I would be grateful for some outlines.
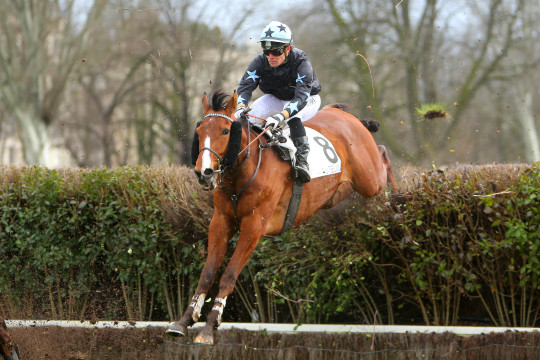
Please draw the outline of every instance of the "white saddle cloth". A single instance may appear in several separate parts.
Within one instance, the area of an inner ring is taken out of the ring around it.
[[[341,161],[332,143],[324,136],[315,130],[305,126],[305,129],[309,140],[310,150],[308,157],[309,171],[312,179],[338,173],[341,172]],[[296,148],[290,138],[290,128],[285,128],[282,134],[287,138],[287,142],[279,145],[289,150],[292,159],[295,159]]]

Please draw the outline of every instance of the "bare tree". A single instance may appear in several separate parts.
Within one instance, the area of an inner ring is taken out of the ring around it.
[[[137,107],[149,103],[149,96],[145,92],[145,88],[152,79],[147,70],[151,71],[153,54],[156,50],[148,40],[148,33],[141,31],[146,23],[156,24],[157,11],[152,10],[141,12],[123,8],[120,4],[111,3],[107,16],[103,16],[101,26],[90,32],[93,40],[89,45],[85,57],[85,64],[77,70],[78,82],[82,90],[77,95],[70,98],[70,102],[75,102],[84,109],[83,113],[66,120],[67,130],[65,134],[66,139],[77,133],[77,139],[69,139],[70,148],[73,154],[92,153],[92,157],[76,155],[80,165],[88,165],[88,161],[106,166],[125,165],[130,157],[126,143],[132,142],[133,135],[130,129],[131,120],[136,117]],[[84,143],[83,138],[93,138],[90,147],[82,150],[79,144]],[[81,109],[71,109],[76,112]]]
[[[524,157],[527,162],[535,162],[540,161],[540,141],[538,128],[540,123],[540,119],[534,115],[536,113],[534,108],[535,104],[534,98],[540,96],[537,84],[540,79],[536,76],[531,76],[531,74],[537,74],[537,70],[540,64],[540,47],[537,40],[538,34],[537,27],[537,20],[540,13],[540,7],[536,4],[529,2],[524,5],[523,11],[519,15],[519,21],[521,28],[522,40],[510,60],[512,62],[509,67],[517,73],[517,79],[515,100],[518,104],[522,103],[522,107],[518,107],[518,118],[525,149],[525,156]],[[511,71],[510,76],[514,75]]]
[[[521,12],[525,1],[486,0],[477,6],[468,2],[457,4],[438,0],[406,1],[325,0],[326,5],[340,33],[340,37],[349,50],[348,57],[355,58],[348,63],[355,74],[346,78],[356,80],[365,98],[369,100],[369,108],[375,118],[381,122],[384,141],[393,151],[417,163],[428,154],[433,158],[444,158],[449,150],[465,137],[459,131],[476,95],[494,79],[508,51],[513,48],[519,35],[516,29],[518,16]],[[449,119],[433,122],[419,121],[416,109],[426,102],[443,102],[449,104]],[[452,74],[448,74],[447,61],[460,59],[459,69]],[[465,9],[471,14],[466,22],[460,24],[455,12]]]
[[[192,1],[175,2],[161,1],[156,8],[151,1],[141,0],[134,3],[123,0],[109,0],[107,10],[100,23],[91,33],[91,41],[84,56],[86,62],[77,68],[79,86],[75,87],[65,105],[66,110],[63,114],[63,134],[73,155],[81,166],[165,163],[190,163],[190,148],[194,125],[200,114],[202,92],[229,85],[229,76],[241,53],[237,51],[231,40],[250,13],[246,11],[225,34],[220,28],[210,25],[198,19],[213,18],[209,14],[219,15],[219,9],[211,6],[212,2],[205,3]]]
[[[218,27],[211,27],[200,19],[220,17],[220,8],[215,6],[210,2],[183,1],[178,7],[167,1],[163,8],[163,12],[166,22],[160,37],[160,46],[168,50],[168,56],[159,56],[160,72],[160,77],[165,80],[167,93],[159,92],[154,93],[153,100],[154,104],[169,122],[168,127],[170,131],[169,146],[175,149],[171,161],[187,164],[191,162],[189,150],[195,121],[201,114],[197,112],[200,108],[200,100],[203,91],[214,90],[222,87],[228,82],[232,67],[236,64],[240,55],[236,53],[232,40],[253,11],[245,8],[240,14],[235,25],[224,32]]]
[[[64,94],[67,82],[88,40],[88,32],[91,26],[101,15],[105,1],[101,0],[94,1],[83,24],[74,23],[74,0],[5,0],[0,3],[0,74],[0,98],[8,112],[12,114],[16,121],[20,138],[24,148],[24,156],[27,163],[48,166],[51,161],[49,154],[51,143],[50,125],[54,122],[58,108]]]

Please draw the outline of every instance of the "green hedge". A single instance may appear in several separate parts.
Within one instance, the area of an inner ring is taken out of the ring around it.
[[[342,209],[323,212],[304,225],[281,236],[262,239],[238,282],[234,294],[228,302],[224,320],[325,323],[330,322],[455,324],[485,319],[497,325],[514,326],[538,326],[540,314],[539,207],[540,165],[466,167],[432,171],[407,170],[401,176],[402,193],[396,197],[385,194],[366,200],[354,196]],[[97,317],[102,319],[161,320],[177,319],[185,308],[196,285],[205,255],[206,231],[211,214],[209,195],[198,187],[190,169],[182,167],[150,167],[60,171],[31,167],[26,168],[2,167],[0,184],[0,311],[9,317],[77,319]]]
[[[513,326],[540,325],[540,168],[538,164],[531,167],[490,166],[452,171],[435,171],[417,174],[414,182],[400,198],[388,199],[383,196],[366,203],[358,200],[352,203],[348,212],[333,223],[319,219],[279,240],[264,240],[254,266],[260,263],[257,279],[271,288],[289,303],[291,318],[305,322],[335,322],[392,323],[421,322],[425,324],[454,325],[465,320],[491,322],[496,325]]]
[[[193,288],[196,273],[200,271],[204,249],[204,230],[195,222],[189,220],[184,223],[182,231],[175,231],[165,209],[172,206],[178,193],[159,180],[166,169],[131,168],[84,170],[61,172],[32,167],[28,168],[3,168],[0,195],[0,246],[2,250],[0,269],[0,287],[3,303],[8,313],[30,316],[35,314],[64,319],[78,319],[91,315],[111,318],[150,319],[154,310],[163,316],[163,311],[172,317],[178,316]],[[188,173],[184,172],[178,180],[182,187],[189,183]],[[197,204],[197,192],[189,202]]]

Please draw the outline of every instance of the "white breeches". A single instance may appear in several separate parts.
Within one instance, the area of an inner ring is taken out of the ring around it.
[[[253,102],[249,114],[265,119],[282,111],[288,105],[290,101],[286,100],[281,100],[274,96],[269,94],[265,94]],[[307,121],[315,115],[321,106],[321,100],[319,95],[312,95],[309,99],[305,107],[293,117],[300,118],[302,122]],[[261,124],[265,121],[252,117],[248,116],[249,121],[256,124]]]

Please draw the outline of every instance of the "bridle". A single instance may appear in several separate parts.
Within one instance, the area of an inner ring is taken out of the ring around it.
[[[247,132],[248,138],[248,145],[239,152],[238,156],[247,151],[246,155],[240,164],[237,167],[223,166],[223,158],[214,150],[208,147],[204,147],[199,150],[199,155],[203,150],[208,150],[218,158],[218,169],[214,171],[217,175],[218,186],[222,187],[229,195],[232,202],[235,215],[238,218],[237,209],[238,201],[243,192],[251,185],[259,171],[262,159],[262,151],[266,148],[262,143],[260,139],[263,134],[269,129],[267,128],[251,141],[251,124],[248,120]],[[259,154],[256,168],[250,180],[236,193],[230,190],[224,183],[223,179],[226,175],[237,171],[245,165],[251,154],[250,146],[257,140],[259,141]],[[209,113],[204,116],[203,120],[209,117],[221,117],[233,122],[235,121],[232,118],[226,115],[217,113]],[[247,116],[258,118],[256,116],[245,114]]]
[[[199,150],[199,155],[201,154],[200,153],[206,150],[212,153],[217,157],[218,161],[218,170],[214,171],[219,174],[223,173],[222,165],[223,161],[223,158],[214,150],[209,147],[204,147]],[[203,120],[209,117],[221,117],[226,119],[232,122],[233,124],[234,120],[232,118],[226,115],[218,113],[208,113],[210,114],[206,114],[203,118]]]

